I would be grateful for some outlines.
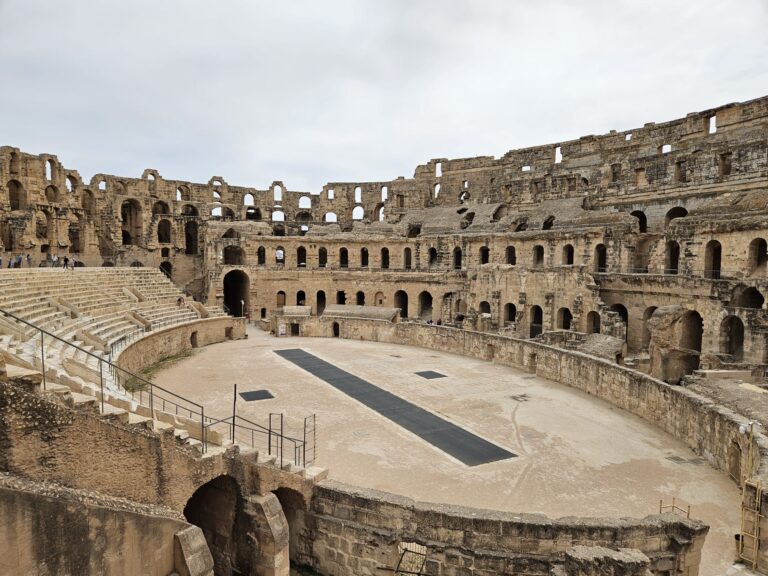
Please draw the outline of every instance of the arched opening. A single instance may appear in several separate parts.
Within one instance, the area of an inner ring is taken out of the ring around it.
[[[250,310],[249,301],[249,278],[247,274],[241,270],[232,270],[224,276],[223,282],[224,304],[231,315],[238,317],[244,316]]]
[[[681,348],[692,351],[701,352],[702,347],[703,325],[703,320],[699,313],[695,311],[687,311],[682,318],[681,323],[681,331],[679,344]],[[696,363],[698,369],[698,359]]]
[[[384,304],[384,296],[383,292],[378,292],[377,291],[374,297],[374,305],[377,306],[383,306]]]
[[[533,260],[532,265],[536,268],[542,267],[544,264],[544,247],[541,245],[535,245],[533,251]]]
[[[336,293],[336,304],[341,305],[346,305],[346,295],[345,291],[339,289]]]
[[[766,264],[768,261],[768,245],[765,239],[757,238],[752,240],[749,246],[749,260],[748,269],[750,274],[760,270],[764,275],[766,271]]]
[[[312,561],[311,551],[302,537],[308,531],[307,520],[307,507],[304,497],[298,491],[288,488],[278,488],[274,493],[279,501],[288,524],[289,544],[289,558],[292,566],[301,566],[310,565]],[[334,336],[338,338],[338,324],[334,322]]]
[[[639,233],[647,233],[647,219],[646,215],[643,211],[639,210],[634,211],[629,214],[638,220]]]
[[[246,208],[246,220],[255,221],[261,221],[262,217],[261,212],[259,208],[251,207]]]
[[[664,273],[674,275],[679,273],[679,267],[680,247],[678,242],[670,240],[666,243],[665,256],[665,266]]]
[[[320,247],[318,253],[318,266],[321,268],[325,268],[327,265],[327,249],[323,247]]]
[[[214,560],[214,574],[226,574],[241,573],[236,563],[237,553],[237,541],[235,530],[238,515],[242,509],[242,503],[236,481],[231,476],[222,475],[210,481],[197,489],[187,503],[184,509],[184,515],[188,522],[201,528]]]
[[[488,264],[490,259],[490,252],[488,247],[483,245],[480,249],[480,263],[483,264]]]
[[[329,212],[324,215],[324,222],[331,223],[336,223],[337,221],[337,216],[334,212]]]
[[[189,204],[182,206],[182,213],[184,216],[191,217],[198,217],[199,213],[198,209],[194,206]]]
[[[121,227],[123,232],[123,245],[132,245],[136,243],[140,240],[142,234],[141,211],[140,204],[135,200],[130,199],[123,202],[121,206],[121,217],[122,223]]]
[[[403,267],[406,269],[411,269],[412,265],[412,253],[411,248],[405,248],[403,254]]]
[[[643,349],[647,350],[650,344],[651,336],[649,325],[650,320],[657,307],[651,306],[646,309],[643,314],[643,338],[642,343]]]
[[[333,322],[332,326],[333,336],[337,338],[340,337],[340,327],[338,322]]]
[[[419,318],[423,321],[432,321],[433,317],[433,298],[431,294],[427,291],[422,291],[419,295]]]
[[[286,304],[286,293],[282,290],[277,292],[276,297],[276,307],[279,308],[283,308]]]
[[[356,294],[356,305],[360,306],[364,306],[365,304],[365,293],[362,291],[358,291]]]
[[[11,210],[25,210],[27,206],[27,195],[24,188],[18,180],[11,180],[8,184],[8,199],[11,205]]]
[[[687,216],[688,212],[685,208],[681,207],[674,207],[667,212],[665,218],[665,227],[668,227],[672,221],[677,218],[682,218]]]
[[[48,203],[59,203],[59,196],[58,189],[54,186],[50,185],[45,188],[45,197]]]
[[[531,308],[530,315],[530,327],[529,334],[530,338],[534,338],[542,333],[543,329],[543,311],[541,307],[536,305]]]
[[[740,284],[734,288],[730,304],[732,307],[756,309],[762,308],[764,301],[763,295],[754,287],[748,287],[742,284]]]
[[[69,251],[76,254],[82,252],[82,223],[80,218],[72,214],[70,216],[70,220],[68,224],[68,231]]]
[[[705,247],[705,253],[704,274],[706,278],[719,279],[721,275],[721,264],[722,248],[720,242],[716,240],[710,240]]]
[[[600,314],[596,311],[591,311],[587,314],[586,321],[586,333],[591,334],[600,333]]]
[[[88,216],[93,216],[95,209],[94,195],[88,190],[83,190],[81,197],[81,206],[82,208]]]
[[[257,249],[257,265],[262,266],[266,265],[266,250],[264,246],[259,246]]]
[[[381,251],[381,268],[384,269],[388,269],[390,265],[389,256],[389,252],[388,248],[382,248]]]
[[[173,267],[171,263],[172,262],[170,262],[165,261],[160,264],[159,268],[167,278],[172,279],[172,273]]]
[[[244,265],[245,261],[244,252],[241,247],[237,246],[225,246],[223,252],[223,263],[226,265]]]
[[[361,206],[357,206],[353,209],[352,214],[352,219],[356,221],[362,221],[364,218],[365,213],[364,212],[364,208]]]
[[[700,366],[700,355],[702,347],[703,325],[702,317],[695,311],[688,311],[681,317],[678,348],[675,361],[668,362],[664,372],[665,379],[670,383],[678,384],[684,375],[692,374]]]
[[[167,203],[163,201],[158,201],[153,205],[152,210],[152,215],[170,215],[171,212]]]
[[[316,293],[316,315],[318,316],[322,315],[326,306],[326,295],[324,291],[321,290]]]
[[[400,314],[401,318],[408,318],[408,294],[402,290],[398,290],[394,296],[394,307],[400,309]]]
[[[296,305],[299,306],[304,306],[306,303],[306,295],[304,291],[303,290],[299,290],[296,294]]]
[[[198,255],[198,225],[196,221],[187,221],[184,228],[185,232],[185,254],[190,255]]]
[[[721,353],[732,356],[735,361],[740,361],[743,359],[744,347],[744,323],[736,316],[730,315],[725,317],[720,325],[719,345]]]
[[[462,269],[462,252],[461,248],[457,247],[453,251],[453,265],[454,269],[458,270]]]
[[[555,216],[548,216],[544,221],[542,226],[542,230],[548,230],[552,229],[555,220]]]
[[[339,266],[342,268],[347,268],[349,265],[348,250],[345,248],[341,248],[339,252]]]
[[[460,298],[456,300],[455,307],[455,315],[454,319],[458,322],[460,322],[464,320],[466,316],[467,310],[467,305],[465,301]]]
[[[506,263],[509,265],[516,265],[516,251],[514,246],[507,246],[506,251]]]
[[[491,314],[491,306],[489,302],[485,301],[481,301],[479,305],[479,312],[482,314]]]
[[[595,272],[600,273],[607,272],[607,250],[604,244],[598,244],[594,250],[594,260]]]
[[[360,266],[363,267],[368,267],[369,263],[369,256],[368,249],[366,248],[361,248],[360,253]]]
[[[625,328],[625,341],[629,333],[629,323],[628,310],[624,305],[620,304],[615,304],[610,307],[610,310],[618,314],[618,315],[624,324]]]
[[[222,236],[222,238],[229,239],[236,239],[241,238],[241,235],[236,231],[232,228],[229,228]]]
[[[438,253],[436,248],[432,247],[428,249],[428,263],[429,267],[433,267],[437,265],[438,263]]]
[[[171,225],[170,221],[166,219],[163,219],[158,222],[157,229],[157,242],[163,244],[167,244],[172,242],[171,235]]]
[[[562,258],[561,260],[563,265],[574,265],[574,247],[570,244],[566,244],[562,250]]]
[[[296,253],[297,267],[306,267],[307,253],[306,248],[300,245],[297,249]]]
[[[516,316],[517,312],[515,304],[511,303],[507,303],[504,307],[504,323],[512,323],[516,322]]]
[[[557,328],[565,330],[570,330],[572,323],[572,315],[571,311],[567,308],[563,307],[558,310],[556,317]]]

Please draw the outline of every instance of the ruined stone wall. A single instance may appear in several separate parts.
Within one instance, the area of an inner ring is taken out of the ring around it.
[[[138,574],[165,576],[175,571],[174,546],[174,534],[191,527],[182,517],[174,516],[170,511],[104,497],[94,492],[85,492],[31,482],[24,482],[2,475],[0,482],[0,537],[5,549],[0,559],[0,575],[36,574],[132,576]]]
[[[542,515],[507,513],[419,502],[400,496],[324,481],[315,488],[310,517],[314,525],[312,545],[318,571],[339,576],[370,576],[381,573],[380,568],[394,568],[399,560],[398,545],[407,542],[425,545],[428,557],[424,573],[450,576],[464,574],[483,576],[522,574],[533,576],[550,576],[553,568],[566,562],[566,551],[576,546],[627,548],[642,551],[650,560],[647,565],[654,574],[675,573],[695,575],[699,572],[700,552],[708,528],[699,523],[674,515],[652,516],[636,520],[629,519],[573,518],[550,519]]]

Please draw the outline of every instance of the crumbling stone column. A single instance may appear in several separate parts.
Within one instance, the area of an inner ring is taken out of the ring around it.
[[[261,576],[289,576],[290,565],[289,554],[289,539],[288,524],[279,501],[272,492],[262,496],[252,496],[247,498],[244,503],[244,511],[251,521],[248,537],[252,542],[254,556],[251,564],[256,575]]]

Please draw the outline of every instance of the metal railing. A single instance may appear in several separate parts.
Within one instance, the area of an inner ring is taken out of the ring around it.
[[[304,418],[301,438],[285,435],[283,414],[270,414],[268,427],[258,424],[235,414],[222,418],[206,416],[204,406],[168,390],[135,373],[124,369],[112,361],[112,349],[106,358],[64,339],[4,309],[0,309],[0,314],[32,329],[33,333],[27,341],[32,341],[38,334],[40,338],[40,358],[43,390],[47,390],[46,357],[46,337],[52,342],[59,342],[65,346],[85,355],[86,362],[78,361],[80,368],[98,374],[101,412],[105,411],[105,389],[109,390],[108,380],[113,381],[112,391],[115,387],[126,397],[149,409],[150,417],[154,419],[156,410],[188,419],[199,426],[203,453],[208,451],[208,430],[217,425],[226,424],[230,429],[230,440],[248,445],[254,448],[265,447],[270,455],[274,454],[278,457],[282,468],[285,459],[284,452],[286,444],[294,464],[304,466],[314,462],[316,457],[316,422],[315,415]],[[144,330],[138,330],[120,340],[134,341],[146,334]],[[95,366],[88,365],[87,357],[95,360]],[[261,438],[266,438],[266,442],[257,442]]]

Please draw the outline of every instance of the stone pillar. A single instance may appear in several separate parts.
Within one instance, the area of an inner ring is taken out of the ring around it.
[[[254,573],[258,576],[289,576],[290,565],[289,556],[289,539],[288,524],[279,501],[274,494],[270,493],[262,496],[249,496],[244,503],[244,511],[251,521],[248,537],[253,541],[254,556],[252,562]]]

